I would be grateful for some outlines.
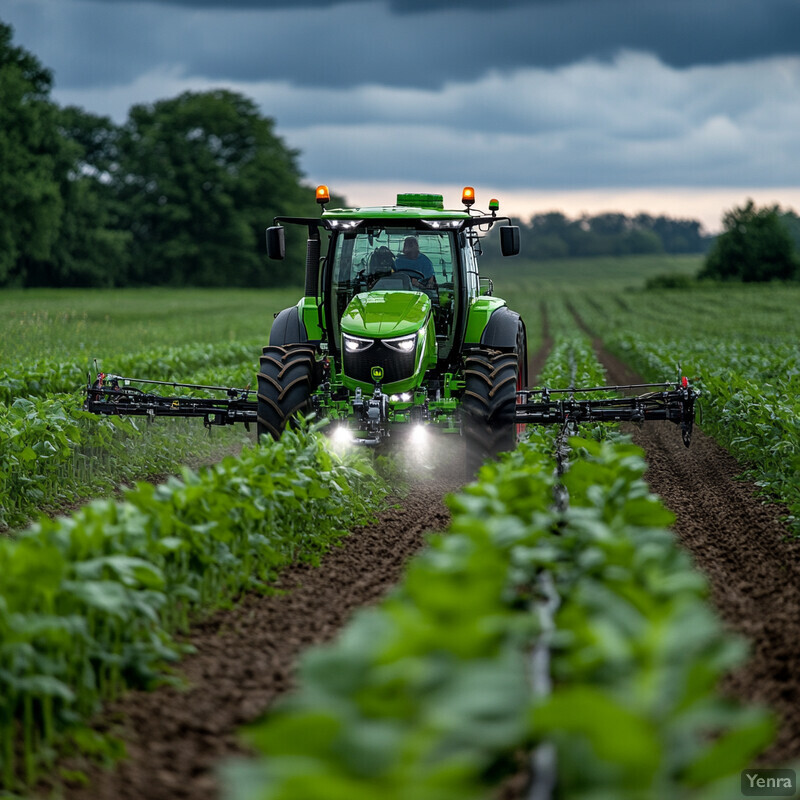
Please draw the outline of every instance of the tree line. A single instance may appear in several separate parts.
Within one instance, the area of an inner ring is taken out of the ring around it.
[[[253,101],[232,91],[187,92],[175,98],[132,107],[124,125],[75,107],[61,108],[50,99],[52,75],[35,56],[12,43],[12,28],[0,21],[0,287],[58,286],[93,287],[165,285],[233,286],[272,286],[299,281],[302,273],[291,268],[304,263],[303,232],[288,230],[287,260],[278,266],[265,260],[264,231],[275,215],[317,215],[312,191],[303,185],[296,152],[274,134],[274,121],[262,115]]]
[[[525,257],[537,260],[664,253],[677,254],[707,252],[714,238],[704,233],[699,222],[691,219],[675,219],[664,216],[653,216],[642,213],[631,216],[621,213],[611,212],[594,215],[585,214],[572,220],[558,211],[533,215],[528,223],[520,222]]]

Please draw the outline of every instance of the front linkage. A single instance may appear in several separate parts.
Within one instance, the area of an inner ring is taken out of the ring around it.
[[[686,448],[690,445],[695,415],[695,401],[699,394],[684,377],[679,383],[664,383],[558,389],[525,389],[518,392],[514,424],[558,425],[574,427],[581,423],[664,420],[680,425],[682,438]],[[247,428],[257,420],[257,402],[248,399],[254,390],[148,380],[99,373],[95,381],[87,385],[84,409],[95,414],[154,417],[159,416],[202,418],[206,427],[243,423]],[[387,398],[377,387],[372,397],[358,392],[352,402],[350,420],[363,435],[352,440],[354,444],[373,446],[383,442],[390,423]],[[144,392],[130,383],[142,383],[225,393],[225,398],[166,396]],[[595,392],[617,392],[636,389],[651,389],[647,393],[624,397],[576,399],[574,395]],[[347,418],[342,404],[330,417]],[[318,415],[329,416],[325,405],[315,404]],[[448,432],[458,432],[458,427],[449,425]],[[555,400],[552,395],[568,395]]]

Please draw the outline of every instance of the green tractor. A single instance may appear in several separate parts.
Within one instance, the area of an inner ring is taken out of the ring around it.
[[[481,234],[505,218],[497,217],[498,201],[490,201],[490,215],[470,213],[475,193],[470,186],[463,193],[464,209],[445,210],[441,194],[400,194],[394,206],[324,210],[319,218],[276,217],[276,226],[267,230],[268,256],[282,260],[286,250],[283,224],[304,225],[308,231],[304,297],[297,304],[278,313],[260,360],[257,397],[257,433],[278,438],[296,413],[312,413],[331,421],[331,433],[336,439],[358,446],[378,446],[433,435],[462,435],[466,441],[470,460],[476,464],[516,445],[516,408],[518,393],[527,383],[527,342],[524,322],[502,299],[492,295],[492,283],[478,275]],[[503,256],[517,255],[520,247],[519,228],[506,224],[499,229]],[[330,200],[326,187],[319,187],[316,198],[324,206]],[[323,252],[323,231],[328,241]]]
[[[502,299],[494,296],[492,282],[478,274],[482,235],[498,223],[502,255],[516,256],[520,249],[520,229],[498,214],[498,201],[490,200],[488,213],[473,212],[474,190],[467,186],[462,194],[463,209],[445,210],[440,194],[400,194],[394,206],[327,209],[329,190],[321,185],[316,192],[323,213],[313,218],[277,217],[266,233],[268,256],[280,260],[285,257],[285,225],[301,225],[308,230],[304,296],[293,306],[276,313],[269,340],[261,355],[256,390],[184,384],[101,373],[87,383],[85,410],[100,414],[200,417],[207,427],[237,423],[256,424],[259,438],[279,438],[301,413],[326,421],[329,435],[348,446],[376,447],[415,444],[440,436],[464,439],[468,471],[473,472],[486,459],[515,448],[518,431],[527,424],[560,424],[568,432],[582,422],[668,420],[680,425],[685,445],[690,445],[696,393],[685,378],[673,383],[577,388],[528,388],[527,340],[524,322]],[[146,393],[137,383],[226,393],[226,398]],[[576,399],[578,394],[612,390],[617,397]],[[643,395],[619,397],[620,390],[648,389]]]

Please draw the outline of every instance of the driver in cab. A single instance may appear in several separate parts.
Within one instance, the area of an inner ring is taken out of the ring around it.
[[[408,272],[413,286],[424,289],[431,289],[436,287],[433,266],[429,258],[424,254],[420,252],[419,244],[416,238],[408,235],[404,241],[402,252],[396,257],[394,267],[396,272]]]

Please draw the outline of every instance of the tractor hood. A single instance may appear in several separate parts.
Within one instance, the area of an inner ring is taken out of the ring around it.
[[[349,303],[341,319],[341,328],[343,332],[357,336],[365,336],[371,338],[385,338],[401,336],[414,333],[424,327],[431,312],[431,301],[424,293],[413,291],[373,291],[356,295]]]

